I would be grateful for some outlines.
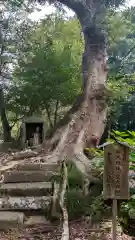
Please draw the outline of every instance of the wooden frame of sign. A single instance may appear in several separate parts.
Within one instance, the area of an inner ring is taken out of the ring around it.
[[[128,177],[129,173],[129,153],[130,147],[122,144],[123,143],[114,142],[116,143],[111,143],[106,145],[104,148],[104,167],[103,188],[103,193],[104,199],[112,199],[113,201],[113,206],[112,211],[113,215],[112,222],[113,229],[112,234],[112,240],[116,240],[116,226],[117,220],[116,222],[117,214],[117,200],[119,199],[124,200],[129,199],[129,181]]]
[[[129,199],[129,182],[128,178],[129,170],[129,147],[127,147],[119,143],[112,143],[104,147],[104,168],[103,187],[103,193],[104,199],[122,199],[124,200]]]

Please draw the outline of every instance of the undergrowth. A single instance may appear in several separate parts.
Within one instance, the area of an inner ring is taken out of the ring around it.
[[[87,152],[90,151],[92,152],[93,158],[91,161],[91,165],[93,169],[98,172],[101,176],[101,183],[97,184],[93,183],[90,183],[89,190],[89,194],[86,196],[84,195],[83,190],[84,179],[82,174],[78,170],[75,165],[72,161],[68,161],[67,165],[68,173],[68,184],[65,199],[68,211],[69,216],[69,220],[75,219],[79,218],[83,216],[89,216],[93,219],[100,221],[106,213],[111,214],[112,201],[110,200],[104,201],[102,192],[103,188],[102,180],[104,168],[104,154],[103,150],[95,149],[86,149]],[[118,209],[118,214],[119,220],[123,229],[129,229],[129,220],[134,220],[134,226],[135,224],[135,183],[134,186],[130,188],[131,199],[127,201],[123,201],[119,202]],[[127,143],[130,146],[135,146],[135,132],[131,132],[127,131],[126,133],[123,132],[121,133],[117,131],[112,131],[111,138],[107,140],[110,142],[118,141]],[[130,170],[133,170],[134,179],[135,177],[135,149],[130,152],[129,162],[129,166]]]
[[[89,190],[89,194],[86,196],[84,195],[83,190],[84,179],[82,174],[79,172],[74,163],[70,162],[67,164],[68,172],[68,185],[66,195],[66,203],[68,211],[69,216],[69,220],[71,220],[79,218],[83,216],[90,216],[92,219],[99,220],[101,219],[104,213],[107,209],[107,205],[105,205],[103,200],[102,193],[103,188],[102,183],[103,182],[96,184],[94,183],[90,183]],[[94,160],[92,164],[95,171],[98,165],[98,171],[99,169],[102,174],[103,168],[103,160],[101,156],[96,162],[96,166]]]

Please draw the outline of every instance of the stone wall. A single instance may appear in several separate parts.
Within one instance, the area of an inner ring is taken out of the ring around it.
[[[9,150],[13,150],[13,151],[21,149],[21,146],[20,141],[16,140],[11,141],[13,142],[6,142],[0,143],[0,152],[8,152]]]

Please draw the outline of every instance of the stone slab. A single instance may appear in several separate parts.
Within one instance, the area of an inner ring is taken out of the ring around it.
[[[19,165],[15,168],[19,171],[44,171],[42,170],[51,171],[55,171],[55,172],[59,170],[59,167],[57,163],[56,164],[42,163],[43,164],[36,163],[32,164],[34,163],[26,163],[24,164],[17,164]]]
[[[50,222],[48,221],[47,220],[44,216],[39,216],[41,215],[37,216],[39,215],[35,216],[29,216],[27,220],[26,220],[24,224],[25,224],[26,227],[30,227],[38,224],[45,224],[50,225]],[[52,227],[52,224],[51,225]]]
[[[7,165],[3,166],[0,167],[0,172],[2,173],[10,169],[16,168],[18,164],[18,161],[9,161],[11,162],[7,163]]]
[[[3,182],[6,183],[12,183],[29,182],[43,182],[51,180],[51,179],[53,175],[57,175],[58,174],[51,171],[7,171],[5,172],[4,173],[4,177]]]
[[[52,186],[51,182],[32,182],[34,183],[27,182],[29,183],[25,182],[27,183],[6,183],[1,185],[0,188],[0,196],[2,196],[4,194],[12,196],[41,196],[51,194],[52,190]]]
[[[0,214],[0,229],[3,230],[1,229],[6,229],[14,227],[17,227],[21,225],[21,227],[24,223],[25,217],[24,213],[20,212],[5,211],[1,211]]]
[[[39,197],[0,197],[0,211],[7,210],[22,210],[20,211],[26,210],[30,210],[47,209],[51,201],[51,197],[47,196],[43,196]],[[1,211],[0,214],[1,216]]]

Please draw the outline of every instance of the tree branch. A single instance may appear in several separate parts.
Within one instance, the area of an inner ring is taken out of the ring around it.
[[[11,131],[12,129],[18,121],[22,120],[24,118],[24,114],[23,116],[19,118],[15,117],[17,118],[12,120],[14,122],[10,127]]]
[[[90,21],[89,21],[93,16],[94,13],[93,8],[93,2],[95,1],[91,0],[87,1],[88,0],[57,0],[58,3],[59,1],[59,3],[64,5],[73,11],[77,16],[81,23],[81,25],[84,21],[86,26],[89,25]],[[43,3],[44,2],[45,4],[46,0],[38,0],[39,3]],[[49,2],[52,3],[54,3],[54,1]]]

